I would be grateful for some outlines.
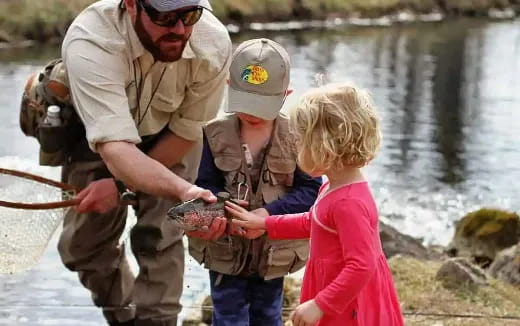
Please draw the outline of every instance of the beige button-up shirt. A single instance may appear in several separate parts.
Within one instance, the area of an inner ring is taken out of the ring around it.
[[[66,67],[75,107],[85,126],[90,147],[95,151],[97,143],[113,141],[126,141],[138,144],[143,136],[156,134],[167,126],[172,132],[185,139],[197,141],[202,140],[202,125],[215,117],[222,101],[231,55],[232,46],[227,29],[206,9],[200,20],[194,27],[192,35],[180,60],[171,63],[155,62],[151,54],[144,48],[139,40],[126,10],[119,7],[120,0],[103,0],[93,4],[82,12],[71,25],[65,37],[62,47],[62,57]]]

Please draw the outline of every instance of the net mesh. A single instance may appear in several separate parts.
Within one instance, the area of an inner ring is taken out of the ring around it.
[[[39,210],[31,210],[0,207],[0,273],[12,274],[29,269],[39,261],[49,241],[69,208],[62,208]],[[42,203],[57,202],[70,199],[74,196],[74,192],[66,192],[59,188],[25,178],[0,173],[0,200],[12,202],[31,203]]]

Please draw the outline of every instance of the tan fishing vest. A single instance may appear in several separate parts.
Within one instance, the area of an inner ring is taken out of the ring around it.
[[[257,239],[251,240],[236,236],[225,236],[216,241],[207,241],[196,238],[189,238],[189,254],[206,268],[226,275],[247,275],[248,270],[258,274],[267,280],[283,276],[301,269],[305,264],[308,257],[308,240],[271,240],[265,235]],[[274,129],[270,144],[266,150],[264,161],[261,169],[257,194],[253,189],[249,189],[247,199],[250,203],[249,210],[261,207],[268,203],[281,198],[292,187],[296,165],[296,153],[289,141],[288,120],[283,115],[279,115],[276,120]],[[225,190],[231,194],[233,198],[238,198],[239,184],[247,184],[246,164],[241,144],[238,118],[234,115],[228,115],[207,125],[204,129],[214,160],[216,167],[223,172],[225,181]],[[242,186],[242,197],[244,191]]]

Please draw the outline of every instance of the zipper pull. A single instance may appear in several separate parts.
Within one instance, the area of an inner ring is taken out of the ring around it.
[[[233,241],[231,236],[229,235],[227,236],[228,240],[228,246],[230,251],[232,251],[233,247]]]
[[[268,256],[268,260],[267,262],[268,266],[271,266],[272,264],[274,249],[275,248],[271,247],[270,246]]]

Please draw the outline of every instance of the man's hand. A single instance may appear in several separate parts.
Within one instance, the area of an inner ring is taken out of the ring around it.
[[[217,199],[210,190],[207,190],[199,187],[195,185],[191,185],[190,187],[179,196],[179,198],[182,202],[187,201],[193,199],[200,198],[209,203],[213,203],[217,201]]]
[[[225,218],[219,217],[213,220],[208,231],[197,231],[185,232],[189,237],[193,237],[198,238],[205,240],[216,240],[220,238],[224,234],[226,230],[226,226],[227,222]]]
[[[119,203],[119,194],[113,178],[106,178],[92,182],[75,197],[80,201],[76,207],[76,211],[79,213],[96,212],[102,214],[106,213],[117,207]]]
[[[320,308],[316,303],[315,300],[309,300],[300,305],[291,313],[290,318],[294,326],[311,326],[315,324],[323,316],[323,312]]]

